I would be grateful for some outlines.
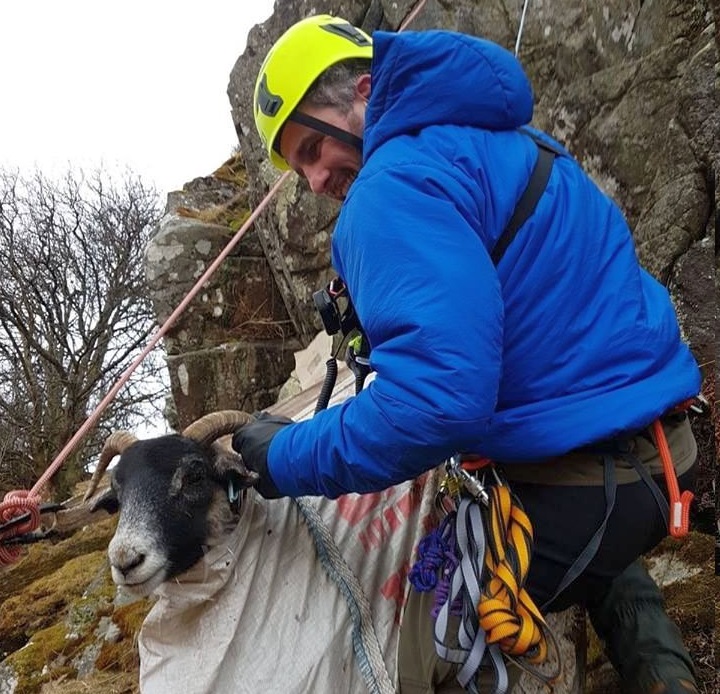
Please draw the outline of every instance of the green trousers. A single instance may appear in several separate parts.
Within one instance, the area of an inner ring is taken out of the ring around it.
[[[608,592],[596,602],[587,605],[588,614],[594,629],[605,644],[607,656],[617,671],[622,683],[622,692],[629,694],[678,694],[697,691],[692,661],[683,643],[680,631],[666,613],[661,592],[640,561],[636,561],[614,579]]]

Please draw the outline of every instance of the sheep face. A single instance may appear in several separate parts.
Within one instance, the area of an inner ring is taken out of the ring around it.
[[[118,527],[108,549],[113,581],[135,595],[147,595],[165,581],[183,573],[199,560],[212,536],[234,517],[225,491],[233,471],[224,458],[221,472],[217,471],[214,459],[217,454],[210,448],[178,434],[135,442],[124,451],[112,473],[110,490],[95,503],[95,507],[102,507],[110,511],[119,510]]]

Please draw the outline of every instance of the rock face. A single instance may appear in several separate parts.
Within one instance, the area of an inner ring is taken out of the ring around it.
[[[258,410],[275,401],[278,385],[285,380],[293,366],[293,352],[299,348],[298,331],[278,289],[257,234],[247,234],[239,243],[177,320],[165,339],[168,366],[171,374],[173,406],[178,418],[174,425],[183,427],[207,412],[222,409]],[[247,215],[247,196],[238,184],[211,178],[194,180],[183,192],[169,195],[168,211],[147,251],[147,274],[159,322],[164,322],[233,237],[233,230]]]

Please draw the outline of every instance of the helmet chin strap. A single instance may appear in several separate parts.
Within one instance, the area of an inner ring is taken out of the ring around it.
[[[287,118],[289,120],[308,127],[341,141],[355,148],[362,154],[363,148],[363,139],[348,131],[341,129],[323,121],[301,112],[295,111]]]

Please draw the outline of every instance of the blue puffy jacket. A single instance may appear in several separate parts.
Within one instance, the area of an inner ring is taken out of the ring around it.
[[[452,32],[375,33],[371,96],[366,113],[363,167],[343,204],[332,242],[332,261],[346,284],[372,348],[371,363],[377,378],[359,395],[304,422],[285,427],[273,438],[268,455],[269,474],[281,492],[292,496],[376,491],[415,477],[457,451],[475,452],[499,460],[526,461],[550,458],[586,444],[646,426],[659,415],[700,390],[700,372],[680,333],[667,290],[638,266],[631,233],[620,211],[567,154],[555,159],[550,180],[533,216],[524,224],[496,269],[489,256],[528,182],[538,151],[531,138],[516,129],[531,121],[533,102],[532,90],[516,58],[492,42]]]

